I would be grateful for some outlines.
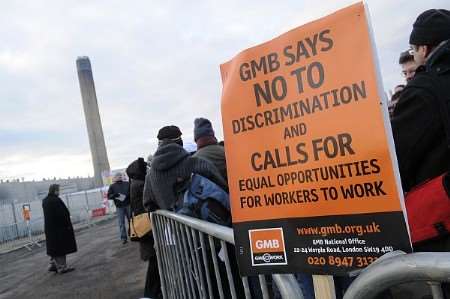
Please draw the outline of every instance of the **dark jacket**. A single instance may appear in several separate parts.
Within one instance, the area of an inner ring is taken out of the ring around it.
[[[443,112],[448,116],[448,105],[450,105],[450,42],[445,43],[428,60],[425,66],[421,66],[416,70],[416,74],[403,91],[395,109],[392,125],[403,188],[406,193],[413,187],[448,170],[450,163],[450,159],[447,140],[444,125]],[[442,103],[446,103],[447,107],[443,109]],[[448,119],[444,122],[449,124]]]
[[[128,182],[123,181],[119,181],[114,183],[109,187],[107,195],[109,200],[113,200],[116,207],[119,208],[128,206],[130,204],[129,191],[130,186]],[[120,195],[125,195],[124,201],[120,201],[119,198]]]
[[[143,205],[143,192],[147,166],[145,162],[142,158],[140,158],[132,162],[128,167],[126,171],[127,174],[130,179],[130,204],[132,215],[138,215],[146,212]],[[145,261],[149,260],[150,257],[155,255],[154,244],[154,239],[151,233],[140,240],[140,249],[141,259]]]
[[[414,77],[407,85],[403,91],[395,109],[392,121],[392,126],[403,189],[407,192],[420,183],[438,176],[449,170],[450,162],[449,139],[444,128],[450,126],[449,118],[450,96],[450,41],[448,41],[434,52],[425,65],[418,68]],[[421,249],[416,247],[415,250],[441,251],[450,249],[449,237],[440,240],[432,241]]]
[[[46,241],[47,255],[54,257],[63,256],[77,251],[77,247],[74,232],[70,218],[70,213],[63,201],[58,196],[49,194],[43,201],[42,204],[44,216],[44,226]]]
[[[159,147],[153,157],[152,166],[147,174],[144,190],[144,206],[147,210],[151,209],[153,204],[162,209],[172,209],[179,199],[181,194],[179,191],[184,189],[183,184],[190,179],[192,173],[197,173],[209,179],[224,189],[228,191],[226,183],[214,165],[207,161],[199,158],[190,156],[189,153],[180,146],[176,144],[170,144]]]
[[[212,144],[199,148],[193,156],[196,157],[204,159],[212,163],[219,171],[223,178],[227,181],[227,174],[226,161],[224,147],[215,143],[217,144]]]

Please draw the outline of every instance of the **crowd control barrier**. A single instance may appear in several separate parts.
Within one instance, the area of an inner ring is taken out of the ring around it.
[[[445,299],[442,292],[441,283],[450,282],[450,252],[431,252],[406,254],[402,252],[394,252],[389,255],[385,255],[362,271],[346,292],[344,299],[370,299],[375,298],[382,292],[388,289],[405,283],[416,282],[426,282],[431,289],[433,299]]]
[[[234,236],[231,228],[226,227],[166,211],[160,210],[152,213],[153,231],[163,294],[165,298],[246,298],[261,297],[265,299],[271,298],[275,287],[282,298],[303,298],[301,291],[293,275],[287,274],[274,274],[269,277],[262,275],[258,277],[240,277],[236,265],[234,249]]]
[[[153,231],[163,294],[165,298],[265,298],[274,298],[274,293],[279,295],[283,298],[303,298],[303,294],[294,276],[287,274],[273,274],[269,276],[259,275],[259,277],[240,277],[237,271],[234,249],[234,240],[233,229],[171,212],[160,210],[152,213]],[[344,299],[367,299],[378,298],[382,292],[406,283],[427,283],[434,299],[444,299],[441,283],[450,283],[450,253],[444,252],[434,252],[406,254],[402,252],[393,252],[383,256],[371,265],[360,272],[358,276],[345,293]],[[324,289],[322,285],[316,285],[320,280],[314,279],[317,299],[336,297],[332,284]],[[315,276],[315,278],[326,278],[329,276]]]

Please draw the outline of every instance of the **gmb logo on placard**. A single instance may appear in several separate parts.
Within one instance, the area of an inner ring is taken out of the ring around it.
[[[287,263],[286,253],[283,232],[283,228],[269,228],[267,229],[259,229],[249,230],[249,237],[251,252],[252,264],[253,266],[276,265],[286,265]]]

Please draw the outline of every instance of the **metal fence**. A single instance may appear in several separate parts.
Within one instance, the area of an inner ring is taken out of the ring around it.
[[[234,237],[232,229],[170,212],[160,210],[152,213],[153,231],[163,294],[165,298],[303,298],[300,287],[293,275],[274,274],[270,276],[248,277],[239,277],[234,251]],[[445,298],[442,292],[441,283],[450,283],[450,253],[441,253],[435,252],[406,254],[402,252],[393,252],[383,256],[367,268],[361,271],[345,293],[344,299],[362,299],[383,298],[383,292],[390,290],[393,295],[399,288],[413,293],[418,289],[424,293],[431,293],[433,299],[441,299]],[[334,291],[334,284],[320,285],[320,280],[314,279],[316,298],[336,298]],[[333,278],[322,276],[315,276],[315,278]]]
[[[293,275],[274,274],[270,276],[260,275],[256,277],[241,277],[238,272],[237,263],[234,252],[234,237],[232,229],[197,219],[161,210],[152,213],[153,232],[161,281],[162,291],[165,298],[273,298],[274,293],[284,298],[303,298],[301,291]]]
[[[4,203],[0,205],[0,252],[4,252],[14,248],[36,244],[43,239],[44,225],[43,213],[41,200],[36,200],[26,203]],[[70,211],[72,223],[77,224],[90,223],[94,210],[105,208],[108,213],[114,212],[114,205],[109,204],[105,196],[106,189],[102,188],[62,195],[60,196]],[[31,217],[30,221],[25,221],[22,214],[22,210],[23,204],[29,204]]]
[[[412,283],[424,282],[428,284],[432,295],[434,299],[443,299],[445,298],[442,292],[441,283],[450,283],[450,253],[446,252],[434,252],[406,254],[402,252],[395,252],[389,256],[385,255],[361,272],[357,279],[351,284],[343,299],[368,299],[377,298],[381,292],[406,283]]]

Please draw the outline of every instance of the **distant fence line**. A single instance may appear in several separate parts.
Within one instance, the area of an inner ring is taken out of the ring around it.
[[[12,203],[0,202],[0,248],[18,239],[29,237],[29,230],[31,231],[31,235],[35,236],[43,234],[44,228],[44,223],[42,205],[42,200],[34,200],[30,202]],[[104,208],[106,212],[114,212],[109,208],[113,206],[108,201],[106,197],[106,187],[96,189],[68,194],[60,196],[70,211],[72,223],[76,224],[89,221],[98,209]],[[25,204],[30,205],[30,221],[28,222],[23,218],[22,209]]]

